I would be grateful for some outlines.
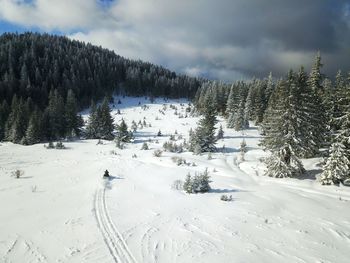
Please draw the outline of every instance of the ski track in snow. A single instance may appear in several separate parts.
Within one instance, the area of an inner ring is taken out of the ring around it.
[[[7,250],[5,254],[0,258],[0,262],[17,262],[19,256],[24,256],[26,259],[25,263],[26,262],[31,263],[44,262],[48,262],[46,256],[43,255],[39,250],[33,243],[32,241],[27,240],[20,236],[16,236],[16,238],[12,241]]]
[[[106,205],[105,196],[105,188],[97,189],[95,196],[95,214],[98,225],[101,232],[103,236],[105,242],[115,262],[137,263],[135,259],[131,253],[127,245],[122,236],[117,229],[111,219]]]

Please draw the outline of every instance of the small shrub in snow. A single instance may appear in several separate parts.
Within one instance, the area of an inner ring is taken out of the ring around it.
[[[55,148],[58,149],[65,149],[66,148],[62,142],[57,142]]]
[[[158,137],[162,136],[162,134],[160,130],[159,130],[157,134]]]
[[[240,152],[242,152],[246,153],[247,151],[247,145],[245,139],[243,139],[240,145]]]
[[[115,155],[119,156],[121,155],[114,150],[111,150],[110,153],[111,155]]]
[[[183,190],[183,188],[184,182],[181,180],[175,180],[173,183],[171,188],[175,190],[181,190],[179,191]]]
[[[228,196],[224,194],[225,195],[221,195],[220,200],[228,202],[233,200],[232,195]]]
[[[170,139],[171,141],[175,141],[175,136],[174,135],[170,135]]]
[[[207,159],[210,160],[214,159],[212,157],[212,155],[209,151]]]
[[[142,144],[141,150],[149,150],[148,144],[145,142]]]
[[[189,165],[184,158],[179,157],[175,156],[174,156],[171,158],[174,163],[175,163],[179,166],[184,165]]]
[[[31,186],[31,190],[34,194],[37,190],[37,186],[35,185],[33,186]]]
[[[132,131],[135,132],[137,131],[137,125],[135,121],[133,119],[131,126]]]
[[[163,152],[162,150],[158,149],[154,151],[153,154],[155,157],[161,157]]]
[[[24,175],[24,171],[18,169],[14,171],[11,173],[11,177],[12,176],[18,179],[22,176]]]
[[[117,138],[115,141],[116,141],[116,147],[119,149],[124,149],[124,144],[121,140]]]
[[[53,142],[50,141],[48,145],[49,146],[43,145],[48,149],[54,149],[55,147],[53,143]]]
[[[179,153],[183,152],[183,144],[179,144],[178,146],[175,142],[168,141],[170,142],[165,142],[163,145],[163,149],[166,151],[170,152]]]
[[[137,158],[137,156],[138,155],[134,154],[133,153],[132,158]]]

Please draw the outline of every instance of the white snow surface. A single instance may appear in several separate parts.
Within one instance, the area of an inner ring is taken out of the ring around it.
[[[176,100],[165,102],[162,98],[151,104],[144,98],[127,98],[120,98],[122,105],[115,104],[112,113],[117,123],[123,118],[130,127],[132,121],[145,120],[153,125],[135,132],[135,142],[127,144],[124,150],[117,149],[114,142],[104,140],[102,145],[97,145],[97,140],[83,140],[64,143],[67,148],[63,150],[47,149],[41,144],[26,146],[3,142],[0,147],[0,262],[206,262],[349,262],[350,250],[350,187],[322,186],[315,179],[315,175],[320,172],[320,159],[303,160],[310,174],[300,179],[276,179],[263,176],[264,166],[260,159],[268,155],[258,146],[260,135],[255,126],[242,133],[225,128],[225,138],[218,142],[219,148],[225,145],[226,151],[214,153],[209,161],[206,154],[198,156],[188,152],[178,154],[166,152],[159,158],[153,156],[153,150],[161,148],[175,130],[188,140],[188,129],[196,127],[197,117],[179,118],[168,105],[173,104],[178,108],[178,113],[184,114],[188,102]],[[176,179],[184,180],[187,173],[203,172],[206,167],[210,172],[212,190],[208,193],[190,195],[171,187]],[[248,149],[244,162],[240,162],[238,148],[244,136]],[[182,157],[197,166],[178,166],[170,159],[174,156]],[[11,178],[11,172],[17,169],[25,171],[21,179]],[[225,202],[220,200],[221,194],[232,195],[233,201]],[[104,169],[108,169],[113,178],[109,180],[102,179]],[[150,139],[149,150],[139,150],[144,142]],[[160,112],[164,103],[168,106],[164,116]],[[163,137],[155,137],[160,128]],[[141,105],[149,105],[148,110],[142,110]],[[219,125],[225,126],[224,120],[220,119]],[[115,115],[118,107],[122,115]],[[86,120],[88,112],[84,112]]]

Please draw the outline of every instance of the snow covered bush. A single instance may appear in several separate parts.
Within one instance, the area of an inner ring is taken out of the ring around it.
[[[162,150],[158,149],[154,151],[153,154],[155,157],[161,157],[163,152]]]
[[[18,179],[22,176],[24,175],[24,171],[20,170],[16,169],[18,170],[16,170],[11,173],[11,177],[12,176]]]
[[[189,165],[189,163],[187,163],[185,159],[181,157],[174,156],[171,158],[174,163],[175,163],[179,166],[184,165]]]
[[[66,148],[62,142],[57,142],[55,148],[58,149],[65,149]]]
[[[175,180],[173,183],[171,188],[175,190],[181,190],[179,191],[183,190],[183,188],[184,182],[181,180]]]
[[[116,143],[116,147],[119,149],[124,149],[124,144],[120,139],[116,138],[115,143]]]
[[[166,151],[170,152],[179,153],[183,152],[183,144],[179,144],[179,145],[174,142],[170,141],[169,142],[165,142],[163,145],[163,149]]]
[[[145,142],[142,144],[141,150],[149,150],[148,144]]]
[[[203,193],[208,192],[211,188],[209,184],[211,183],[209,173],[207,167],[204,172],[200,173],[197,173],[192,177],[189,172],[187,175],[183,186],[183,190],[187,193],[191,194],[194,193]]]
[[[48,145],[49,146],[43,145],[47,148],[45,149],[54,149],[55,147],[52,141],[50,141]]]
[[[224,194],[225,195],[221,195],[220,200],[225,201],[227,201],[228,202],[233,200],[232,195],[228,196]]]
[[[296,177],[304,173],[305,171],[301,162],[288,148],[275,152],[273,152],[271,156],[266,159],[267,170],[265,174],[267,176],[277,178]]]

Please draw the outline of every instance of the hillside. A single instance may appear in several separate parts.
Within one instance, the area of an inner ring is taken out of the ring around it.
[[[160,158],[153,155],[177,130],[176,141],[181,142],[179,135],[188,140],[188,131],[196,126],[199,117],[185,117],[186,100],[165,101],[159,98],[152,104],[142,98],[119,97],[122,103],[113,107],[112,116],[118,124],[123,118],[130,127],[132,121],[148,123],[134,133],[134,143],[126,144],[124,149],[117,149],[112,141],[85,140],[62,143],[68,148],[62,150],[46,149],[43,144],[24,146],[7,142],[0,145],[0,261],[11,262],[239,262],[348,262],[348,250],[350,239],[350,215],[349,211],[350,189],[343,186],[322,186],[314,180],[320,171],[320,158],[303,160],[304,166],[309,172],[308,176],[297,179],[287,178],[279,179],[262,176],[266,166],[259,160],[267,155],[258,145],[261,136],[254,125],[243,133],[224,128],[224,138],[218,141],[219,150],[209,158],[207,154],[195,155],[189,152],[177,153],[164,152]],[[203,172],[206,167],[210,173],[212,190],[204,194],[188,194],[172,188],[174,180],[185,180],[187,173]],[[240,160],[239,147],[244,137],[247,144],[247,151],[244,161]],[[11,172],[17,169],[25,171],[20,179],[11,177]],[[188,164],[178,166],[171,157],[182,157]],[[102,175],[107,168],[113,177],[109,180],[103,179]],[[232,201],[226,202],[220,200],[222,195],[232,196]],[[140,150],[144,142],[148,142],[149,150]],[[226,122],[221,117],[217,127],[221,124],[226,128]],[[88,110],[81,114],[87,120]],[[156,136],[160,129],[163,136]]]
[[[0,141],[4,140],[24,144],[29,144],[73,136],[81,135],[81,118],[77,116],[78,110],[88,107],[94,101],[117,94],[137,96],[161,96],[169,98],[193,98],[202,81],[196,78],[192,78],[184,75],[179,75],[162,67],[141,61],[135,61],[124,58],[111,51],[93,45],[71,40],[66,37],[34,33],[15,34],[7,33],[0,36]],[[27,134],[35,130],[44,131],[33,140],[27,140]]]

